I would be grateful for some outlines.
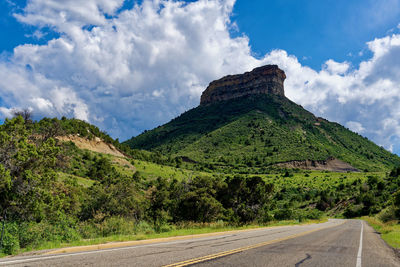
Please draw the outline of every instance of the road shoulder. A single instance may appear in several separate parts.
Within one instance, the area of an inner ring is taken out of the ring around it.
[[[399,255],[398,250],[389,246],[381,237],[380,233],[376,231],[373,227],[368,224],[368,222],[364,221],[364,244],[368,244],[368,246],[364,246],[363,256],[362,254],[364,264],[362,266],[368,266],[368,262],[374,262],[377,258],[381,259],[380,266],[400,266],[400,259]],[[379,251],[379,254],[376,253]]]

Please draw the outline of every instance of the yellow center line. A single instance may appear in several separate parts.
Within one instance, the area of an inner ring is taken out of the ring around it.
[[[222,252],[214,254],[204,256],[184,261],[167,265],[163,266],[166,267],[179,267],[186,266],[218,258],[238,253],[252,249],[257,248],[275,243],[302,236],[321,230],[326,229],[333,227],[339,226],[345,223],[345,221],[339,224],[326,227],[319,228],[296,234],[268,241],[252,245],[243,247]]]

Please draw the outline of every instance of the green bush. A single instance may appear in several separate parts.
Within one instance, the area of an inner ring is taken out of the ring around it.
[[[382,221],[386,223],[386,222],[393,221],[397,219],[396,216],[396,211],[394,206],[389,206],[383,210],[378,214],[378,218]]]
[[[40,246],[43,242],[70,242],[75,241],[81,239],[81,235],[79,233],[76,229],[75,222],[65,219],[57,222],[51,223],[47,221],[43,221],[39,223],[34,222],[30,222],[22,223],[20,227],[19,236],[20,244],[22,248],[30,247],[33,248]]]
[[[102,236],[119,235],[124,235],[133,234],[134,232],[134,227],[135,223],[133,221],[125,219],[125,218],[117,216],[112,216],[114,217],[107,218],[104,220],[100,226],[100,231],[102,235]]]
[[[263,211],[259,217],[258,222],[262,224],[263,224],[273,221],[274,219],[273,213],[271,211],[265,210],[264,213]]]
[[[20,248],[19,235],[19,231],[18,224],[13,222],[14,223],[6,223],[5,226],[4,234],[3,239],[3,243],[2,247],[0,251],[6,254],[15,254]],[[2,225],[1,223],[1,228],[0,230],[2,230]]]
[[[275,211],[274,215],[274,219],[279,220],[289,220],[294,218],[294,212],[292,208],[286,206],[286,207],[283,208]]]
[[[82,238],[87,239],[91,239],[96,238],[100,236],[98,227],[92,222],[90,221],[82,221],[84,222],[79,222],[77,229]]]
[[[112,216],[105,219],[101,221],[92,220],[86,221],[79,223],[78,230],[83,238],[90,238],[105,237],[113,235],[131,235],[141,233],[153,233],[154,231],[150,225],[145,222],[140,222],[138,223],[130,219],[118,216]]]
[[[316,209],[313,209],[309,210],[305,212],[304,211],[304,215],[305,219],[321,219],[324,214],[324,213]]]
[[[141,222],[136,223],[134,228],[135,232],[135,234],[143,233],[146,234],[151,234],[155,233],[154,229],[153,228],[148,222],[144,221],[139,221]]]
[[[350,206],[346,208],[343,214],[346,218],[351,218],[358,217],[362,215],[362,211],[363,207],[362,205],[350,205]]]

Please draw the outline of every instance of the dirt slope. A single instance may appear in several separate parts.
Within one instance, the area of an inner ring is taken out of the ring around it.
[[[322,161],[309,160],[301,161],[293,161],[276,164],[276,166],[282,167],[285,168],[294,168],[310,170],[322,170],[338,172],[358,172],[360,171],[347,163],[335,158],[329,158],[329,159]]]
[[[97,137],[94,138],[96,139],[90,140],[74,135],[70,135],[68,136],[63,136],[57,137],[58,140],[63,141],[72,141],[78,148],[83,149],[88,149],[88,150],[100,153],[108,154],[119,157],[125,157],[125,155],[123,154],[111,144],[109,144]]]

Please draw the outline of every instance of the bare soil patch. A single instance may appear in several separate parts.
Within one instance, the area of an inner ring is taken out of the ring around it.
[[[326,160],[312,160],[296,161],[292,161],[281,163],[275,165],[281,167],[286,168],[294,168],[310,170],[322,170],[337,172],[358,172],[360,171],[349,164],[345,162],[335,158],[330,158]]]
[[[92,140],[91,140],[74,135],[70,135],[68,136],[63,136],[57,137],[58,140],[67,142],[68,141],[72,141],[78,148],[83,149],[87,149],[91,151],[101,153],[108,154],[119,157],[124,157],[126,156],[122,153],[114,146],[105,142],[101,139],[97,137],[96,137]]]

